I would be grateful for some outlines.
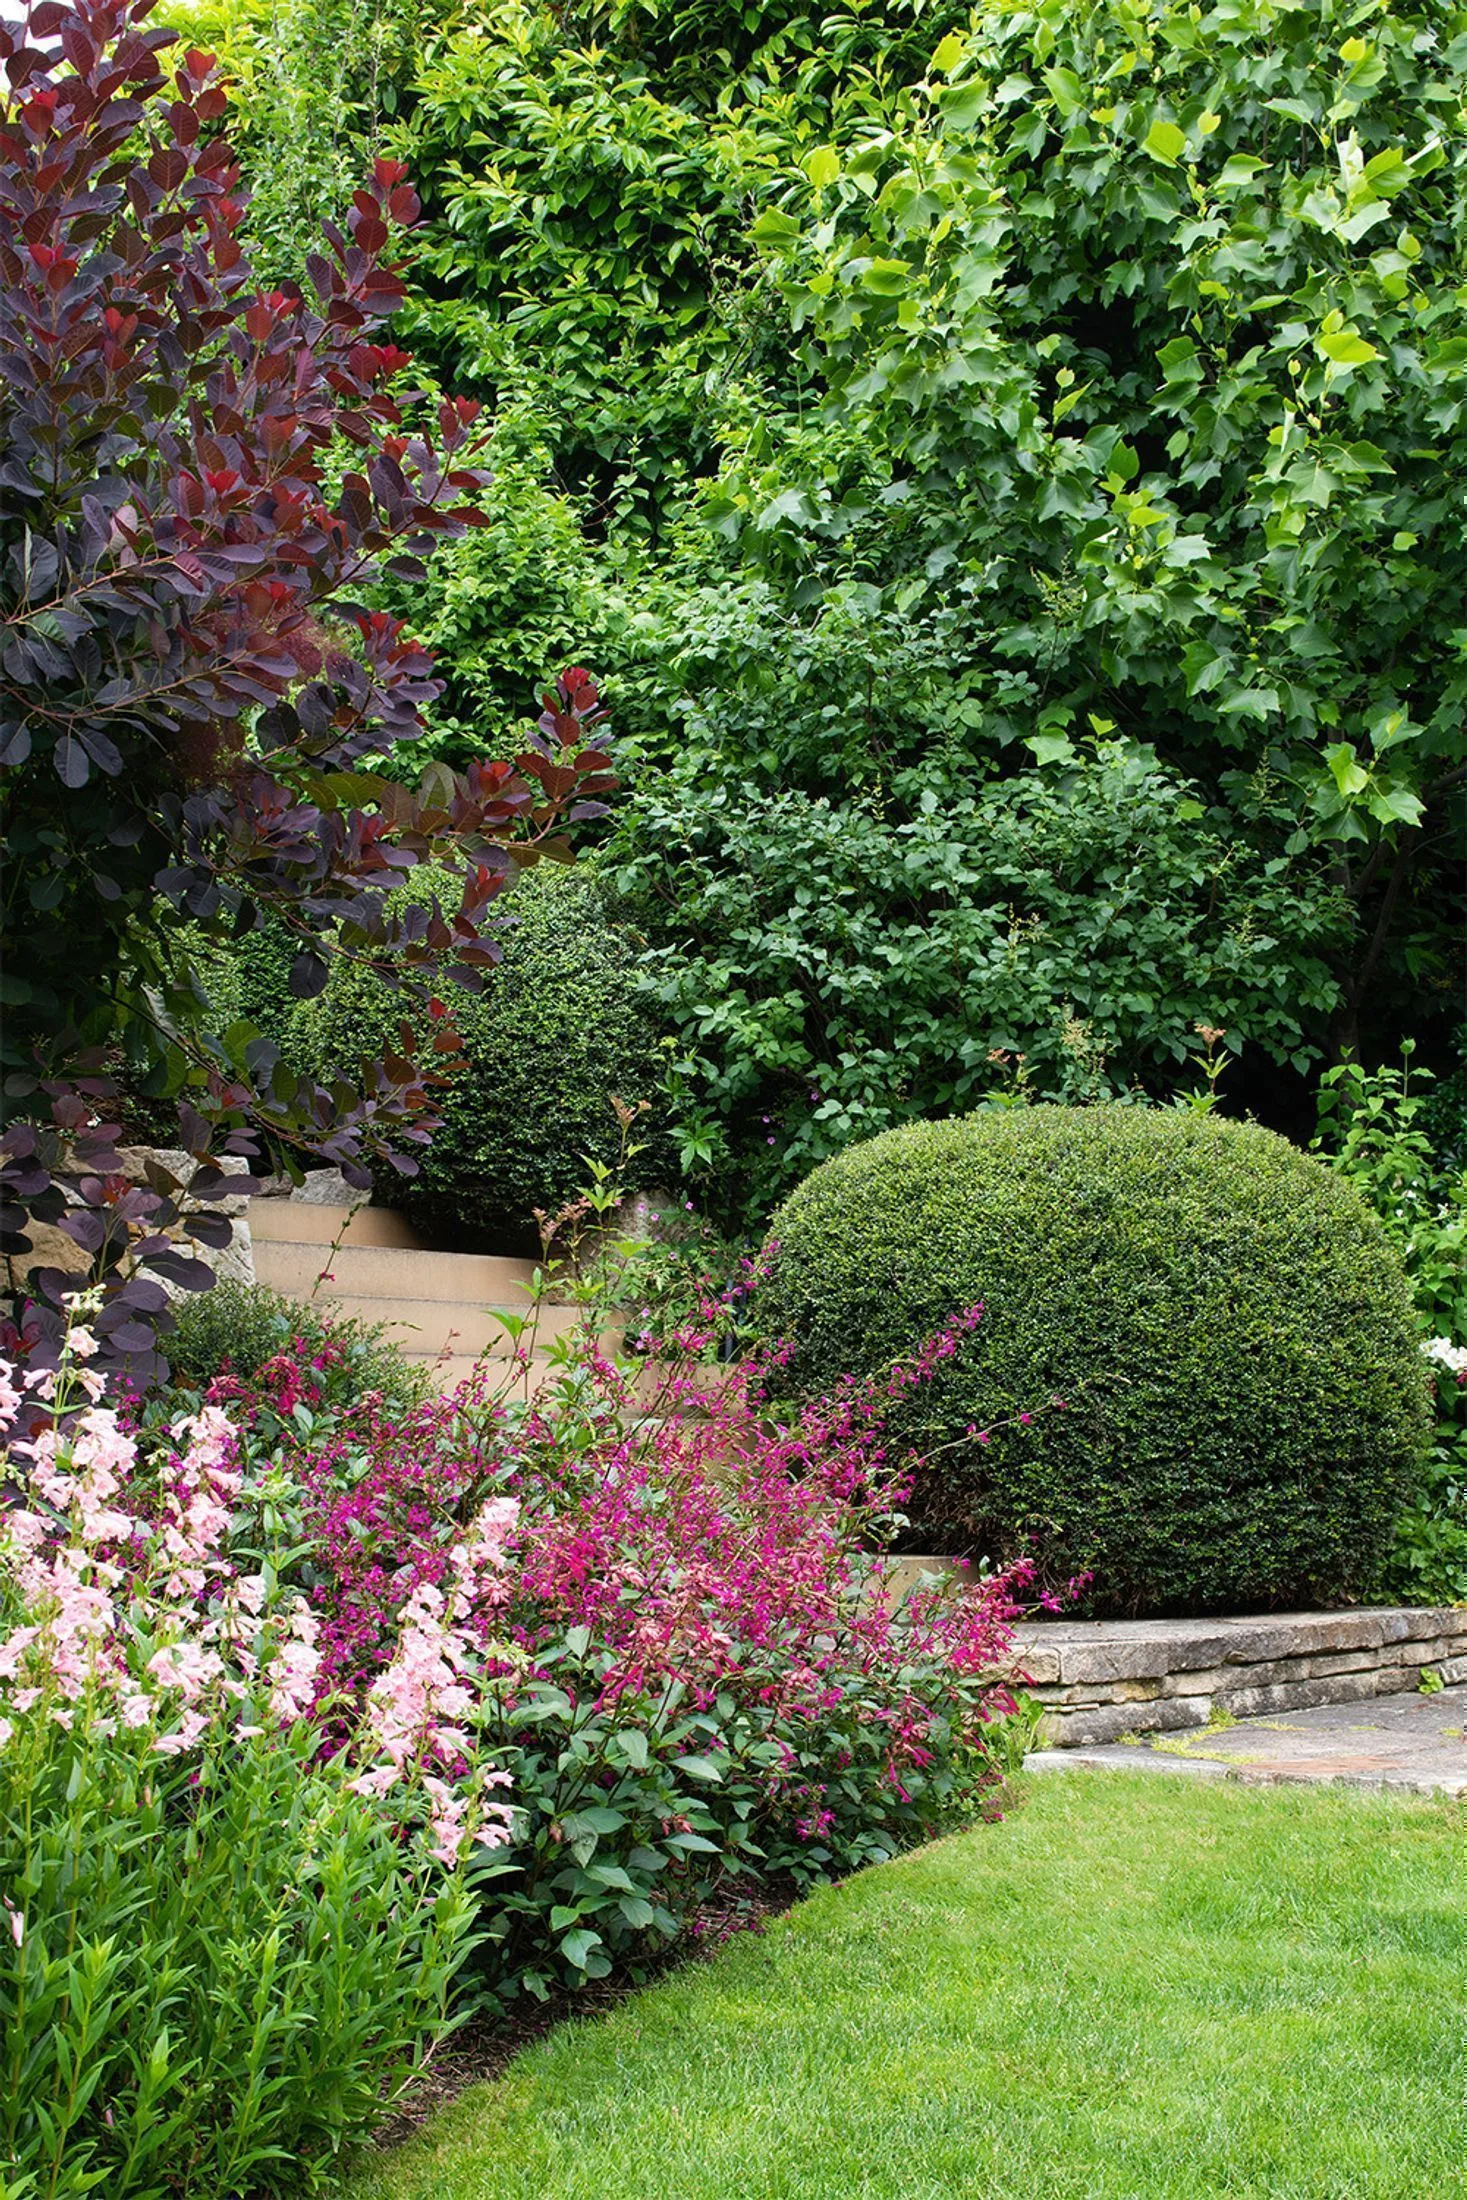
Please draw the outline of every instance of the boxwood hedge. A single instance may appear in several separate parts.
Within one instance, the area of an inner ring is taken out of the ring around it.
[[[1340,1602],[1370,1590],[1424,1442],[1427,1403],[1408,1287],[1379,1225],[1350,1186],[1274,1134],[1252,1125],[1117,1104],[1084,1109],[1036,1106],[898,1128],[820,1166],[777,1213],[764,1321],[794,1344],[789,1381],[809,1393],[847,1372],[873,1371],[979,1300],[986,1316],[952,1362],[894,1414],[894,1434],[927,1457],[910,1506],[914,1547],[1006,1557],[1036,1550],[1050,1575],[1092,1572],[1088,1609],[1109,1614],[1169,1614]]]

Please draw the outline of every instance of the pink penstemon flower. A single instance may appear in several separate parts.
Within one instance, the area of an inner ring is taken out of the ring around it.
[[[54,1413],[29,1444],[12,1444],[7,1471],[24,1482],[28,1501],[0,1513],[0,1563],[24,1618],[0,1639],[0,1747],[13,1738],[15,1720],[37,1714],[69,1728],[82,1716],[95,1734],[134,1734],[155,1755],[184,1759],[221,1734],[246,1739],[264,1732],[259,1715],[286,1726],[315,1713],[321,1692],[320,1618],[298,1591],[272,1589],[265,1575],[234,1560],[229,1539],[241,1485],[239,1431],[219,1400],[174,1423],[162,1452],[157,1496],[148,1495],[137,1435],[123,1414],[97,1406],[68,1355],[57,1370],[41,1372],[31,1389]],[[422,1785],[422,1764],[388,1761],[394,1782],[415,1783],[424,1797],[434,1855],[447,1862],[468,1838],[504,1839],[512,1814],[490,1791],[506,1781],[494,1768],[477,1769],[470,1790],[458,1791],[473,1746],[467,1731],[444,1723],[472,1706],[469,1693],[437,1679],[431,1741],[445,1752],[431,1791]],[[462,1564],[474,1575],[495,1565],[516,1508],[493,1502],[482,1508]],[[20,1396],[11,1367],[0,1361],[0,1400]],[[407,1660],[426,1654],[421,1634],[408,1633]],[[356,1745],[375,1754],[380,1737],[372,1731]]]

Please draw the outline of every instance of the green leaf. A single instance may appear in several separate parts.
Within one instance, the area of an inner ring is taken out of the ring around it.
[[[1157,356],[1158,363],[1162,368],[1168,385],[1193,385],[1201,379],[1202,369],[1195,340],[1188,336],[1178,336],[1159,349]]]
[[[863,289],[882,296],[899,296],[905,293],[911,272],[909,262],[899,259],[878,258],[873,260],[862,272],[860,279]]]
[[[578,1970],[585,1970],[588,1958],[602,1945],[602,1936],[588,1928],[581,1928],[566,1935],[560,1942],[560,1952],[568,1964]]]
[[[1057,763],[1069,764],[1075,760],[1076,752],[1070,738],[1062,733],[1041,733],[1027,738],[1024,744],[1033,754],[1038,764],[1042,766]]]
[[[1341,798],[1348,798],[1360,792],[1368,783],[1369,774],[1358,763],[1352,746],[1347,743],[1333,744],[1324,751],[1324,758]]]
[[[756,243],[785,243],[802,235],[801,225],[786,214],[770,207],[761,213],[748,232]]]
[[[821,146],[813,149],[806,157],[803,163],[804,170],[812,186],[818,191],[837,181],[841,171],[840,156],[831,146]]]
[[[1167,166],[1176,166],[1187,145],[1186,135],[1174,122],[1158,119],[1152,125],[1143,141],[1143,149],[1158,161]]]
[[[973,129],[989,111],[989,95],[982,84],[966,84],[961,86],[945,88],[939,95],[939,104],[945,126],[958,130]]]
[[[706,1756],[696,1755],[679,1755],[674,1761],[677,1768],[695,1779],[709,1783],[721,1783],[724,1776],[719,1766]]]
[[[1321,335],[1316,338],[1316,347],[1337,367],[1348,369],[1373,362],[1381,356],[1378,350],[1353,331],[1346,330]]]
[[[1044,73],[1044,80],[1061,114],[1067,118],[1085,105],[1087,94],[1084,84],[1075,72],[1066,67],[1056,67]]]
[[[1405,786],[1395,785],[1371,792],[1365,805],[1369,813],[1382,823],[1418,824],[1426,807],[1421,798]]]
[[[627,1762],[633,1769],[644,1770],[649,1762],[649,1746],[646,1734],[639,1729],[625,1729],[617,1732],[613,1738]]]

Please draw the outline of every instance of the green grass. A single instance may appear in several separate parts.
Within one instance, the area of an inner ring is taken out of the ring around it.
[[[353,2200],[982,2200],[1448,2200],[1467,2193],[1467,1816],[1459,1806],[1321,1790],[1258,1790],[1151,1775],[1075,1772],[1031,1781],[1021,1807],[1000,1824],[942,1842],[817,1896],[771,1928],[631,1999],[611,2016],[564,2027],[441,2115],[415,2143],[376,2162],[349,2187]]]

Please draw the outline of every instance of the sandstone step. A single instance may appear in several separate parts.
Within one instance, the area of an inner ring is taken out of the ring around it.
[[[696,1405],[683,1406],[668,1396],[667,1370],[658,1363],[643,1360],[619,1363],[630,1387],[632,1402],[648,1416],[693,1420],[699,1418]],[[471,1353],[458,1352],[441,1357],[410,1341],[400,1347],[408,1358],[433,1361],[435,1368],[435,1381],[440,1389],[450,1390],[469,1378],[480,1364]],[[564,1370],[547,1355],[532,1354],[531,1369],[532,1384],[538,1385],[548,1375],[560,1374]],[[486,1357],[491,1383],[497,1384],[505,1368],[505,1356]]]
[[[1453,1607],[1389,1607],[1187,1620],[1038,1622],[1017,1629],[1017,1657],[1035,1697],[1046,1707],[1046,1742],[1060,1748],[1108,1743],[1127,1733],[1186,1731],[1221,1715],[1240,1718],[1414,1691],[1426,1671],[1446,1676],[1467,1653],[1467,1607]]]
[[[491,1255],[445,1254],[409,1247],[344,1242],[334,1249],[308,1239],[255,1240],[256,1273],[259,1281],[291,1297],[312,1297],[324,1265],[329,1269],[332,1284],[320,1288],[357,1299],[440,1301],[479,1306],[493,1305],[524,1314],[530,1307],[529,1287],[536,1267],[532,1261]]]
[[[424,1352],[407,1351],[404,1357],[429,1363],[435,1388],[443,1392],[452,1392],[479,1373],[485,1376],[487,1393],[497,1397],[503,1387],[505,1396],[511,1399],[534,1396],[545,1382],[560,1371],[545,1355],[532,1355],[528,1368],[505,1388],[505,1380],[510,1371],[509,1364],[503,1357],[478,1360],[467,1354],[435,1355]]]
[[[325,1287],[314,1303],[336,1316],[372,1324],[386,1324],[387,1340],[416,1355],[435,1355],[447,1346],[455,1355],[509,1357],[518,1347],[491,1308],[459,1300],[362,1296]],[[575,1307],[542,1305],[535,1320],[533,1337],[527,1329],[518,1342],[530,1351],[578,1326],[580,1315]],[[498,1311],[528,1314],[529,1309],[523,1305]]]
[[[254,1245],[269,1243],[300,1243],[328,1247],[340,1236],[344,1245],[419,1248],[421,1242],[406,1220],[393,1210],[366,1205],[354,1209],[320,1205],[278,1197],[251,1197],[247,1210]]]

